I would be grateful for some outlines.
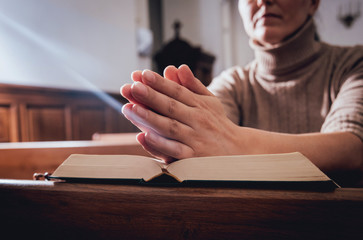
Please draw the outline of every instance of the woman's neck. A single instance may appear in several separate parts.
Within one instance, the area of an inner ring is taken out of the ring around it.
[[[298,67],[319,52],[321,44],[315,40],[314,36],[316,31],[314,23],[312,19],[308,19],[308,21],[292,35],[289,36],[286,40],[281,43],[269,46],[261,46],[257,44],[251,40],[250,45],[255,52],[255,58],[257,62],[258,72],[263,73],[276,74],[283,73],[287,71],[291,71]]]

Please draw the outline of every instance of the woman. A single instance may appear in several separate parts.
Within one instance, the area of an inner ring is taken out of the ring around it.
[[[208,90],[195,78],[188,67],[183,65],[177,69],[171,66],[165,69],[164,78],[151,71],[137,71],[132,74],[133,84],[127,84],[122,87],[121,94],[131,102],[123,107],[123,114],[143,131],[136,137],[144,148],[152,154],[168,162],[178,159],[196,156],[279,153],[299,151],[305,155],[324,172],[330,175],[339,174],[349,174],[349,176],[361,177],[363,172],[363,47],[348,48],[338,47],[315,41],[315,30],[312,17],[319,5],[319,0],[239,0],[239,8],[250,43],[255,52],[255,60],[245,67],[237,67],[229,69],[216,78]]]

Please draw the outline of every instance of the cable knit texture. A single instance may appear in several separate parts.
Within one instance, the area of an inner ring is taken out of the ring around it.
[[[255,50],[255,60],[244,67],[236,66],[225,71],[213,81],[209,88],[221,100],[224,105],[226,113],[233,122],[240,125],[271,131],[287,133],[332,132],[352,132],[363,140],[363,46],[346,47],[334,46],[314,40],[315,27],[313,20],[309,20],[296,34],[284,42],[269,48],[260,46],[250,41],[250,46]]]

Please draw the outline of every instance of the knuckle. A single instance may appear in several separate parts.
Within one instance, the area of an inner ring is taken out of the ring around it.
[[[167,108],[168,113],[172,115],[173,114],[174,114],[176,109],[177,103],[174,99],[170,99],[168,103],[168,110]]]
[[[183,154],[182,147],[180,145],[176,145],[174,149],[174,158],[180,159],[183,158]]]
[[[179,129],[179,122],[178,124],[177,120],[173,119],[170,119],[169,124],[169,134],[170,136],[174,136],[178,133]]]
[[[175,98],[173,99],[178,99],[178,98],[180,95],[182,91],[182,86],[178,84],[174,87],[176,88],[173,88],[173,92],[172,92],[170,97]]]
[[[182,144],[178,144],[174,147],[173,152],[173,157],[176,159],[183,159],[187,158],[195,156],[194,155],[194,151],[189,147]]]

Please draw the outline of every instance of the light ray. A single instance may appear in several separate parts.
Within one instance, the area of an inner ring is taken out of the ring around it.
[[[121,103],[103,91],[82,74],[64,61],[64,51],[59,47],[30,29],[19,23],[10,18],[4,14],[0,12],[0,21],[1,21],[21,36],[41,47],[57,65],[59,67],[63,70],[73,79],[78,82],[87,89],[95,94],[99,98],[111,107],[120,112],[122,107]]]

